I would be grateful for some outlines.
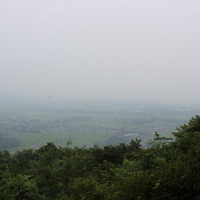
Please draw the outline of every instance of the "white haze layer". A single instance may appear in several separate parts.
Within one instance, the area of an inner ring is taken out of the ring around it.
[[[200,102],[199,82],[200,66],[200,0],[169,0],[165,1],[157,0],[52,0],[2,0],[0,6],[0,94],[9,94],[41,98],[47,98],[78,100],[118,100],[164,102],[195,103]]]

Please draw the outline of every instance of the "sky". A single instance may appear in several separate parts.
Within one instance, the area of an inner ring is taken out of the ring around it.
[[[7,0],[0,3],[0,95],[7,94],[45,99],[104,100],[116,100],[189,103],[200,103],[199,83],[200,67],[200,0],[169,0],[165,1],[157,0],[52,0]]]

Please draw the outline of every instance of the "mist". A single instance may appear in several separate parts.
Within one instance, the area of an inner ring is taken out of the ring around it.
[[[198,91],[200,68],[200,60],[199,56],[200,50],[200,14],[199,10],[200,2],[196,0],[192,1],[180,0],[175,1],[143,0],[106,0],[97,1],[87,0],[83,1],[45,0],[25,0],[11,1],[1,1],[0,12],[0,22],[1,26],[0,37],[0,94],[41,99],[72,100],[137,101],[155,102],[196,103],[200,102],[200,95]]]

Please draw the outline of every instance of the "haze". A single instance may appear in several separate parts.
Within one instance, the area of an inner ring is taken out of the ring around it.
[[[78,0],[71,1],[67,0],[21,0],[15,1],[7,0],[1,1],[0,12],[0,22],[1,26],[0,37],[0,94],[18,95],[44,99],[46,98],[84,100],[117,100],[190,103],[198,103],[200,99],[200,94],[198,90],[200,69],[200,11],[200,1],[172,0],[163,1],[157,0]]]

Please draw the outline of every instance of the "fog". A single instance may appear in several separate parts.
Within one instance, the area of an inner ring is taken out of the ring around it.
[[[157,102],[196,103],[200,102],[199,84],[200,64],[200,14],[199,10],[200,1],[196,0],[191,1],[185,0],[169,0],[165,1],[153,0],[78,0],[71,1],[67,0],[19,0],[15,1],[7,0],[0,3],[0,23],[1,27],[0,36],[0,94],[44,99],[97,100],[117,100]]]

